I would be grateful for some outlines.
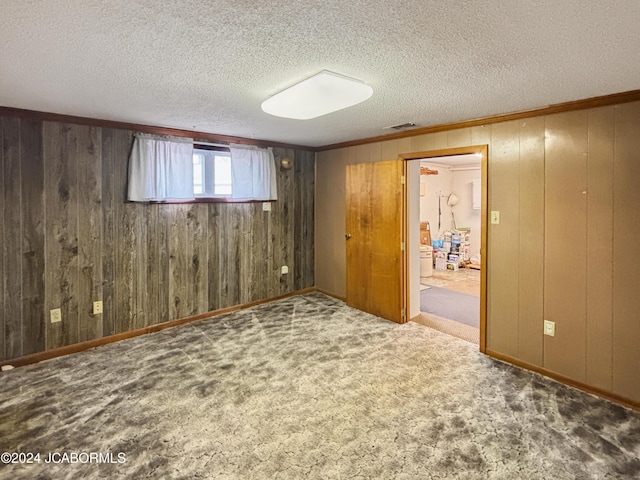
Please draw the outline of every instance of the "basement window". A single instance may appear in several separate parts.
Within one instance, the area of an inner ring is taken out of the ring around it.
[[[191,139],[161,137],[145,134],[136,134],[130,155],[127,200],[137,202],[161,203],[277,201],[277,179],[273,152],[271,148],[260,148],[253,146],[239,145],[221,146],[193,144]]]

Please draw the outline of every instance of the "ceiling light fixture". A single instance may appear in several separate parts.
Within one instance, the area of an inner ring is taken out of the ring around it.
[[[263,111],[274,116],[303,120],[315,118],[330,113],[361,103],[371,97],[373,93],[373,88],[358,80],[328,71],[323,71],[288,88],[264,101],[261,106]]]

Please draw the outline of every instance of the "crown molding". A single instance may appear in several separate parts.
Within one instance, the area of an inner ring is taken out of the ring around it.
[[[458,129],[504,122],[532,117],[613,105],[640,101],[640,90],[625,92],[556,104],[540,108],[480,118],[464,121],[418,128],[406,131],[332,144],[316,148],[316,152],[343,148],[416,136]]]
[[[216,134],[187,130],[156,126],[76,116],[14,108],[0,106],[0,116],[10,116],[30,119],[40,121],[48,121],[106,128],[113,128],[151,134],[190,138],[202,142],[251,145],[261,147],[274,147],[310,151],[316,151],[316,148],[307,146],[276,142],[258,139],[249,139],[242,137]]]

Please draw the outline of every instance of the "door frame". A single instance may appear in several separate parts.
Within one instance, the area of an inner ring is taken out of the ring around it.
[[[403,160],[404,178],[408,179],[408,161],[448,156],[471,154],[481,154],[481,229],[480,236],[481,240],[480,299],[480,329],[479,348],[482,353],[486,353],[487,321],[487,273],[488,257],[487,253],[488,227],[488,144],[478,145],[400,154],[399,158]],[[408,189],[405,184],[403,199],[403,223],[402,240],[407,246],[404,250],[402,258],[404,274],[404,283],[403,307],[408,316],[411,294],[407,252],[409,248],[407,241],[409,237],[408,226]]]

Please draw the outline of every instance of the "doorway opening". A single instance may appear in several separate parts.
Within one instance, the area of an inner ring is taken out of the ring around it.
[[[487,157],[488,149],[486,145],[414,153],[400,156],[405,160],[406,187],[405,194],[405,236],[407,247],[405,261],[407,306],[411,320],[479,345],[480,350],[484,352],[486,341],[486,251]]]

